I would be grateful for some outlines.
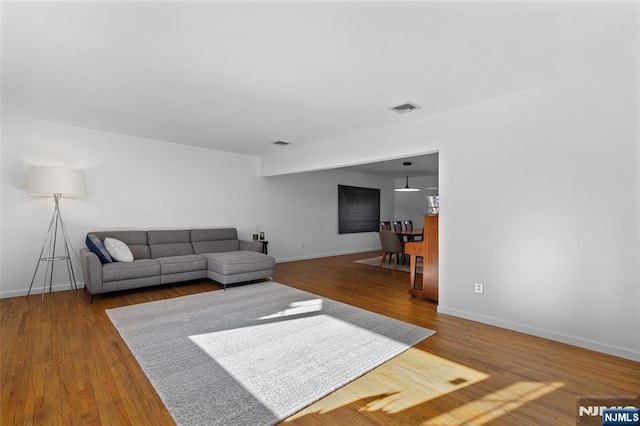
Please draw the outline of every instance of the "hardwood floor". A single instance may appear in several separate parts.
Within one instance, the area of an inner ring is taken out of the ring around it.
[[[436,335],[286,420],[285,424],[351,425],[388,424],[434,424],[574,425],[576,421],[576,397],[583,395],[637,395],[640,391],[640,364],[630,361],[437,313],[435,304],[408,295],[408,273],[382,269],[352,262],[378,253],[352,255],[277,264],[274,279],[281,283],[438,331]],[[46,424],[162,425],[174,423],[151,385],[106,315],[105,309],[221,289],[210,280],[99,296],[89,305],[89,295],[83,291],[47,294],[43,303],[39,296],[0,299],[0,329],[1,425]]]

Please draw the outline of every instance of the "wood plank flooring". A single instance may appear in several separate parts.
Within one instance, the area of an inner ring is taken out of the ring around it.
[[[640,363],[630,361],[437,313],[435,303],[408,296],[408,273],[382,269],[352,262],[378,254],[377,252],[277,264],[274,279],[281,283],[398,319],[436,330],[437,334],[288,419],[282,424],[307,425],[382,425],[393,424],[416,425],[484,425],[574,425],[576,421],[576,397],[582,395],[636,395],[640,393]],[[221,289],[210,280],[99,296],[90,305],[88,294],[82,290],[47,294],[43,303],[39,296],[0,299],[0,425],[172,425],[173,421],[151,385],[106,315],[105,309]]]

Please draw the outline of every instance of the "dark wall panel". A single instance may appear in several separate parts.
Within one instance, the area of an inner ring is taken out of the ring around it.
[[[380,189],[376,189],[338,185],[339,230],[340,234],[378,231],[379,227],[380,213]]]

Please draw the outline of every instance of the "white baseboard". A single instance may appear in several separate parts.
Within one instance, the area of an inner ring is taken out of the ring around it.
[[[22,289],[9,291],[4,292],[0,291],[0,298],[6,298],[26,296],[29,291],[27,287],[26,289]],[[61,284],[53,285],[50,292],[68,291],[73,289],[69,283],[65,284]],[[34,286],[31,291],[30,296],[41,296],[43,291],[42,287],[38,287]],[[83,289],[84,287],[84,282],[78,282],[77,285],[78,290]],[[45,290],[45,298],[47,293],[49,293],[49,289],[48,286]]]
[[[438,313],[445,314],[477,322],[539,337],[583,348],[631,360],[640,362],[640,352],[632,349],[606,344],[578,337],[535,328],[521,324],[503,320],[498,318],[490,317],[439,305],[437,309]]]

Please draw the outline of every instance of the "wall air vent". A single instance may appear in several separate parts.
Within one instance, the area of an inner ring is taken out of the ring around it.
[[[280,146],[286,146],[291,144],[289,142],[281,141],[274,141],[276,142],[272,142],[272,144]]]
[[[416,110],[422,108],[414,103],[408,102],[407,103],[393,107],[389,108],[393,111],[399,114],[402,114]]]

